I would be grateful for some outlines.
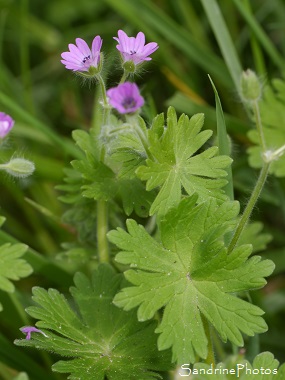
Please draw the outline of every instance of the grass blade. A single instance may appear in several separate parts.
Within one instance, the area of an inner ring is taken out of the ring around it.
[[[6,109],[13,117],[13,118],[22,120],[23,122],[32,126],[43,133],[46,136],[57,146],[61,148],[64,152],[69,154],[74,157],[81,158],[79,151],[72,142],[59,136],[50,128],[42,122],[38,120],[33,116],[17,104],[10,98],[2,92],[0,92],[0,104],[2,107],[2,109]]]
[[[217,2],[214,0],[200,0],[203,6],[209,22],[215,35],[223,56],[236,88],[239,92],[240,80],[240,76],[242,71],[242,67],[238,58],[234,44],[232,40],[225,22]]]
[[[231,150],[229,140],[223,112],[222,107],[218,93],[214,84],[210,76],[209,77],[210,81],[212,85],[215,95],[216,107],[217,129],[218,146],[220,155],[224,155],[231,156]],[[231,166],[227,168],[226,167],[228,184],[224,188],[225,192],[230,199],[230,200],[234,200],[233,180],[232,175],[232,170]]]
[[[105,0],[114,9],[122,15],[127,18],[130,23],[141,29],[147,34],[151,35],[157,33],[170,42],[177,48],[187,57],[208,73],[214,76],[222,83],[227,86],[230,86],[231,80],[226,70],[225,65],[222,60],[206,47],[201,45],[196,39],[194,39],[189,31],[177,23],[157,6],[147,0],[138,0],[135,2],[131,0],[122,0],[119,2],[116,0]],[[166,51],[165,62],[169,63],[176,58],[171,56],[166,46]],[[134,17],[133,14],[139,14],[141,17]]]
[[[233,0],[235,5],[238,10],[250,27],[264,49],[268,54],[272,61],[283,71],[284,67],[284,60],[278,52],[273,44],[264,31],[260,26],[255,18],[247,10],[243,3],[239,0]]]

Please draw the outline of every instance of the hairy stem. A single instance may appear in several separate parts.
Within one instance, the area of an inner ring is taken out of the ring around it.
[[[260,141],[260,145],[263,153],[267,152],[266,151],[266,145],[263,130],[261,120],[259,107],[258,105],[258,101],[256,101],[252,103],[255,118],[256,124],[257,129]]]
[[[105,262],[109,262],[109,253],[107,236],[108,228],[108,203],[104,200],[97,200],[97,236],[98,254],[99,260],[101,263]],[[107,97],[105,83],[101,75],[98,75],[97,78],[100,87],[102,98],[102,106],[103,110],[102,125],[104,125],[108,122],[110,114],[110,108]],[[104,149],[102,149],[101,156],[102,162],[104,159]],[[101,131],[97,131],[97,138]]]
[[[263,130],[258,102],[257,100],[252,103],[255,118],[256,126],[258,133],[262,152],[263,164],[259,177],[256,183],[247,205],[236,229],[228,248],[228,253],[230,253],[234,248],[239,238],[251,215],[253,209],[259,197],[267,178],[272,160],[272,157],[267,157],[266,145]]]
[[[102,121],[104,126],[108,121],[110,113],[110,108],[107,97],[105,84],[103,79],[101,75],[98,75],[97,77],[99,84],[102,96],[103,117],[103,119]]]
[[[108,211],[107,202],[103,200],[98,200],[97,203],[97,234],[98,254],[100,263],[109,262],[108,242],[107,238],[108,226]]]
[[[129,75],[129,72],[125,70],[124,71],[124,72],[120,81],[119,84],[121,84],[125,82]]]
[[[249,219],[253,209],[259,197],[268,175],[270,167],[270,162],[264,162],[258,179],[249,200],[237,227],[228,248],[228,252],[230,253],[234,248],[241,234]]]

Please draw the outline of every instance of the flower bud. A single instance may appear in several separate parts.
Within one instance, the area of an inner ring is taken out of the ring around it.
[[[9,174],[15,177],[20,178],[25,178],[33,174],[35,167],[34,163],[28,160],[21,158],[12,158],[8,163],[2,164],[0,165],[0,169],[4,170]]]
[[[245,71],[243,71],[241,78],[241,96],[243,101],[248,102],[254,102],[259,100],[261,96],[262,92],[262,86],[256,74],[252,70],[248,69]]]

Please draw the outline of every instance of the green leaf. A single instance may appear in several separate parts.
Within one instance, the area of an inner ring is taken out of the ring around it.
[[[285,80],[274,80],[272,83],[272,87],[268,86],[264,90],[264,94],[259,103],[261,117],[267,150],[274,151],[285,145],[285,131],[284,127],[285,119],[285,110],[284,106],[285,102]],[[260,142],[256,129],[248,131],[248,135],[250,139],[255,145],[248,149],[250,166],[257,168],[261,168],[263,164],[262,155],[262,151],[259,144]],[[279,159],[272,162],[270,168],[270,173],[271,173],[278,177],[285,177],[285,153]]]
[[[242,332],[250,336],[267,330],[266,324],[261,317],[263,310],[231,294],[238,291],[260,288],[266,283],[264,277],[272,273],[274,266],[270,260],[261,261],[257,255],[248,259],[251,252],[251,245],[238,246],[229,256],[224,241],[224,236],[226,232],[235,228],[239,206],[237,202],[225,202],[219,207],[214,199],[195,206],[197,198],[194,196],[181,201],[178,207],[169,211],[161,222],[160,228],[161,244],[153,239],[144,229],[133,220],[127,220],[128,233],[121,229],[111,231],[108,235],[110,241],[118,246],[121,251],[116,255],[116,261],[123,264],[129,264],[133,269],[125,272],[126,279],[134,285],[123,289],[114,299],[115,304],[127,311],[138,306],[138,320],[143,321],[151,319],[160,308],[165,307],[161,323],[156,330],[160,334],[157,345],[161,351],[172,346],[173,360],[181,363],[194,362],[196,353],[201,358],[207,358],[207,340],[201,316],[202,313],[215,328],[224,342],[228,339],[238,346],[243,346]]]
[[[139,125],[121,124],[116,120],[111,119],[113,124],[105,126],[100,138],[103,148],[108,147],[104,163],[98,160],[94,152],[99,149],[93,135],[83,131],[75,131],[73,134],[77,144],[85,153],[86,157],[82,160],[75,160],[71,162],[75,172],[79,174],[81,194],[85,197],[100,200],[108,201],[120,199],[125,213],[129,216],[134,210],[138,216],[145,217],[149,216],[149,210],[150,206],[153,201],[155,193],[146,191],[145,187],[142,183],[135,175],[135,171],[141,163],[145,161],[146,155],[144,147],[140,138],[146,139],[146,127],[142,119],[139,120]],[[73,183],[76,175],[71,173],[72,177],[68,181],[70,186],[65,185],[57,187],[72,194],[68,197],[62,197],[63,201],[68,202],[82,202],[78,197],[78,192],[74,191]]]
[[[146,145],[147,137],[147,129],[144,120],[139,117],[138,122],[131,124],[124,124],[119,128],[117,128],[117,132],[113,140],[109,141],[108,150],[112,160],[116,162],[121,164],[118,175],[120,177],[128,178],[132,178],[136,177],[135,171],[140,165],[144,163],[147,157],[146,147],[144,146],[143,141]]]
[[[27,246],[23,244],[14,244],[6,243],[0,247],[0,289],[10,293],[14,292],[15,288],[13,283],[9,280],[18,280],[22,278],[26,277],[32,273],[32,268],[25,260],[21,258],[27,250]],[[0,310],[2,310],[2,306],[0,302]]]
[[[278,360],[274,359],[273,353],[268,352],[264,352],[256,356],[252,364],[240,357],[229,357],[224,363],[218,363],[213,369],[213,365],[209,365],[205,363],[196,363],[191,371],[193,380],[230,380],[234,378],[238,378],[241,380],[283,380],[285,373],[285,364],[278,368],[279,364]],[[185,376],[190,374],[189,366],[184,366]],[[183,374],[183,368],[179,371]]]
[[[212,131],[207,130],[200,132],[203,125],[203,114],[194,115],[190,120],[186,115],[182,114],[178,121],[174,109],[169,107],[167,117],[167,129],[161,138],[158,134],[155,139],[154,132],[150,131],[152,144],[149,150],[154,158],[146,160],[147,166],[141,166],[137,171],[139,178],[147,181],[146,190],[151,190],[160,186],[160,190],[150,209],[150,214],[158,213],[163,216],[171,207],[176,206],[180,201],[182,194],[182,188],[190,195],[197,192],[198,196],[198,202],[202,202],[210,198],[218,199],[222,201],[228,198],[221,189],[228,182],[220,177],[227,176],[227,172],[223,169],[229,166],[232,161],[230,157],[224,156],[217,156],[218,151],[218,147],[211,147],[198,154],[194,155],[205,143],[212,136]]]
[[[154,334],[155,322],[138,323],[134,312],[127,313],[116,307],[112,302],[114,296],[120,288],[124,276],[116,274],[109,265],[103,264],[93,274],[91,281],[84,274],[78,273],[74,277],[75,286],[70,289],[75,303],[77,312],[72,308],[64,296],[54,289],[45,290],[40,288],[33,288],[35,306],[27,308],[28,313],[33,317],[39,320],[36,325],[44,331],[47,337],[33,332],[31,340],[18,340],[14,343],[23,346],[30,346],[50,351],[71,359],[63,361],[59,361],[51,367],[55,371],[63,373],[70,373],[69,379],[94,380],[126,380],[131,379],[148,380],[162,377],[154,371],[169,369],[169,353],[158,353],[156,345],[156,338]]]
[[[242,70],[241,64],[239,60],[235,45],[232,39],[226,24],[220,8],[218,2],[215,0],[201,0],[203,7],[215,36],[218,43],[224,59],[226,63],[234,83],[237,91],[239,91],[240,83],[240,77]]]
[[[70,168],[64,170],[66,177],[64,178],[65,184],[56,186],[56,189],[66,192],[58,198],[63,202],[69,205],[68,209],[64,213],[62,219],[64,223],[75,228],[78,236],[78,240],[86,245],[94,245],[96,241],[96,229],[93,228],[96,223],[97,217],[97,212],[96,205],[93,199],[89,199],[81,196],[81,188],[83,184],[83,180],[80,173],[74,169]]]
[[[268,243],[272,240],[272,236],[268,233],[262,233],[263,225],[261,222],[252,222],[254,223],[249,223],[243,231],[239,239],[239,243],[240,245],[245,244],[252,244],[252,251],[253,253],[262,251],[266,249]]]
[[[19,373],[15,378],[14,376],[13,380],[29,380],[29,378],[27,374],[23,372]]]
[[[119,182],[119,193],[122,200],[124,211],[128,217],[134,211],[138,216],[145,217],[149,217],[149,210],[153,201],[155,197],[155,193],[146,191],[145,187],[141,181],[136,178],[132,179],[121,179]]]

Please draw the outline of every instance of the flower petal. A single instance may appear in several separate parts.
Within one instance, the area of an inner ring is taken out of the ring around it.
[[[118,41],[119,43],[125,51],[129,50],[129,38],[125,32],[121,30],[119,30],[118,33]]]
[[[145,36],[143,32],[139,32],[136,37],[135,45],[134,48],[137,53],[142,51],[145,44]]]
[[[76,38],[76,44],[81,53],[86,57],[90,55],[91,55],[91,51],[89,47],[86,42],[82,39],[80,38]]]
[[[143,32],[139,32],[136,37],[128,37],[124,31],[120,30],[118,32],[118,37],[113,37],[118,43],[116,46],[117,50],[121,52],[124,62],[133,61],[136,66],[144,61],[148,61],[152,59],[148,56],[158,49],[158,44],[154,42],[149,43],[145,46],[145,36]]]
[[[136,84],[129,82],[124,83],[120,84],[116,87],[112,88],[107,91],[107,95],[109,99],[109,103],[120,113],[123,114],[136,112],[144,103],[144,98],[140,95],[139,90]]]
[[[83,54],[76,45],[72,44],[69,44],[68,46],[70,53],[76,56],[77,56],[81,61],[84,56]]]
[[[153,42],[146,44],[143,49],[143,55],[146,57],[151,54],[159,48],[157,47],[159,47],[157,43]]]

